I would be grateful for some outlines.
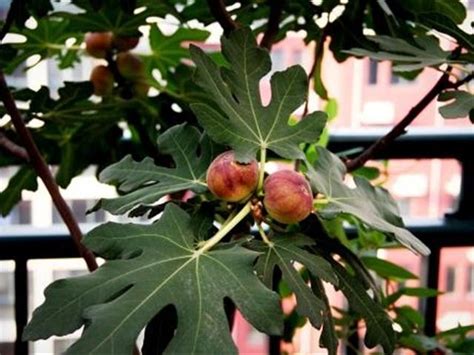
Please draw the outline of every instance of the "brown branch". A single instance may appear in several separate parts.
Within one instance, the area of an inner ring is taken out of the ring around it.
[[[13,124],[28,154],[31,164],[43,182],[52,198],[53,202],[61,216],[69,231],[76,247],[80,255],[85,261],[90,271],[96,270],[98,266],[93,253],[81,244],[82,234],[76,221],[74,218],[70,209],[61,195],[58,187],[46,163],[38,149],[32,137],[23,120],[5,80],[4,73],[0,70],[0,97],[6,110],[10,116]]]
[[[278,33],[279,29],[279,25],[284,6],[285,0],[273,0],[273,3],[269,0],[270,12],[266,30],[262,38],[260,43],[260,47],[266,48],[270,51],[272,47],[275,37]]]
[[[211,13],[222,28],[225,36],[228,36],[231,32],[240,26],[231,18],[230,14],[226,11],[224,0],[207,0],[208,7]]]
[[[18,145],[14,142],[9,139],[6,135],[1,132],[0,133],[0,147],[1,147],[12,155],[20,159],[25,161],[29,161],[29,157],[27,151],[22,147]]]
[[[400,136],[406,133],[406,129],[429,104],[445,89],[456,87],[457,83],[453,84],[449,79],[452,68],[448,66],[448,69],[440,78],[427,94],[413,107],[399,123],[392,128],[392,130],[375,142],[357,157],[351,160],[349,160],[345,163],[348,172],[353,171],[363,166],[369,160]]]

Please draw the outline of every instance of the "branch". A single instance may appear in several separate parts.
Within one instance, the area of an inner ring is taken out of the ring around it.
[[[280,19],[283,11],[283,7],[286,0],[274,0],[273,4],[269,4],[270,8],[270,12],[266,30],[262,39],[260,43],[260,47],[266,48],[270,51],[272,47],[274,40],[275,36],[278,34],[279,28]]]
[[[457,87],[460,82],[454,84],[448,80],[452,69],[450,66],[431,89],[406,115],[399,123],[392,128],[392,130],[375,142],[357,157],[346,162],[346,166],[348,173],[361,167],[369,160],[400,136],[406,133],[406,129],[417,117],[431,102],[434,99],[444,90],[448,88]]]
[[[463,85],[474,79],[474,72],[472,72],[464,78],[463,79],[456,82],[450,82],[447,88],[452,89],[457,89]]]
[[[314,52],[314,60],[311,68],[309,73],[308,74],[308,82],[309,80],[308,89],[308,93],[302,117],[304,117],[308,114],[309,104],[309,91],[311,90],[311,86],[310,83],[313,78],[317,68],[322,64],[322,62],[324,54],[324,44],[326,40],[327,36],[325,31],[323,29],[323,32],[319,40],[317,41],[316,46]]]
[[[61,195],[58,187],[47,165],[33,140],[30,132],[25,125],[11,93],[7,85],[3,72],[0,69],[0,96],[6,110],[10,116],[13,124],[17,132],[21,139],[30,159],[29,160],[36,172],[43,182],[52,198],[53,202],[61,216],[69,231],[76,247],[80,255],[85,261],[90,271],[96,270],[98,266],[93,253],[81,244],[82,234],[76,221],[74,218],[70,209]]]
[[[11,4],[4,23],[1,29],[0,30],[0,42],[2,41],[5,36],[9,31],[16,17],[17,12],[21,5],[20,6],[21,2],[20,0],[12,0]]]
[[[29,161],[29,157],[27,151],[22,147],[18,145],[14,142],[9,139],[6,135],[1,132],[0,133],[0,147],[7,151],[12,155],[20,159],[25,161]]]
[[[239,27],[237,23],[231,18],[230,14],[226,11],[224,0],[207,0],[208,6],[211,13],[220,25],[224,31],[224,36],[228,36],[231,32]]]

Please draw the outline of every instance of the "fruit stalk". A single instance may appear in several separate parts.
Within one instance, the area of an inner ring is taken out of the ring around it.
[[[260,158],[259,177],[257,189],[257,193],[260,195],[262,192],[263,188],[264,176],[265,170],[266,154],[266,150],[265,148],[261,148],[260,153]]]
[[[212,237],[208,240],[206,242],[203,246],[196,251],[196,254],[199,255],[209,250],[228,234],[231,230],[249,214],[251,210],[251,203],[249,200],[240,211],[233,218],[223,225],[219,231]]]

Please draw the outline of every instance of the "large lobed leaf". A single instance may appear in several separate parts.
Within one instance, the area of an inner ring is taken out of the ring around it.
[[[189,189],[197,193],[206,191],[205,175],[208,167],[214,155],[214,147],[207,137],[203,135],[194,127],[182,123],[171,128],[161,135],[158,140],[158,148],[161,154],[169,154],[174,158],[175,168],[168,168],[156,166],[151,158],[146,158],[140,162],[136,162],[129,156],[125,156],[121,161],[106,168],[99,176],[101,182],[117,185],[118,189],[126,194],[114,199],[102,199],[97,206],[105,209],[114,214],[122,214],[140,205],[149,205],[155,203],[162,197],[168,194]]]
[[[256,152],[262,149],[268,149],[285,158],[295,159],[305,157],[298,145],[303,142],[316,142],[327,120],[324,112],[316,112],[308,116],[296,125],[289,126],[288,121],[291,114],[305,102],[307,91],[307,75],[301,66],[293,66],[282,72],[275,73],[271,79],[271,102],[264,107],[261,100],[259,84],[262,78],[271,70],[271,60],[267,51],[258,47],[250,29],[242,29],[233,32],[228,39],[222,37],[222,53],[229,64],[228,67],[221,68],[202,50],[195,46],[190,47],[192,58],[197,67],[195,77],[196,81],[214,102],[213,106],[207,103],[197,103],[190,106],[210,136],[219,143],[231,146],[236,152],[238,160],[247,161],[254,157]]]
[[[393,61],[393,71],[413,71],[430,67],[437,67],[443,64],[456,62],[449,59],[450,51],[443,51],[439,45],[439,41],[434,36],[424,36],[415,38],[416,45],[409,43],[402,39],[385,36],[373,36],[369,38],[380,46],[380,50],[376,51],[371,51],[361,48],[354,48],[345,52],[358,56],[366,56],[376,60],[384,60]]]
[[[24,338],[29,340],[45,338],[54,335],[65,335],[85,325],[83,336],[69,349],[68,354],[111,354],[118,353],[131,354],[138,334],[159,311],[168,305],[173,305],[176,309],[178,320],[177,332],[165,352],[186,354],[197,353],[217,354],[223,351],[237,353],[231,338],[224,309],[224,298],[230,298],[244,316],[258,329],[269,334],[281,334],[282,318],[278,295],[265,287],[254,273],[253,268],[256,253],[236,245],[199,254],[193,247],[194,239],[190,216],[175,205],[169,204],[158,222],[150,225],[141,225],[108,223],[93,230],[85,238],[86,247],[110,260],[92,274],[76,278],[57,281],[46,289],[46,302],[34,312],[33,317],[24,334]]]
[[[323,218],[332,218],[336,215],[343,213],[351,214],[369,226],[377,230],[394,236],[399,242],[415,252],[427,256],[430,252],[428,248],[410,232],[403,227],[403,223],[398,214],[398,210],[395,202],[384,188],[372,186],[366,179],[354,177],[356,187],[352,189],[344,184],[343,179],[346,172],[345,166],[339,158],[322,147],[317,147],[318,159],[314,166],[308,165],[308,176],[314,190],[325,195],[329,202],[319,213]]]
[[[258,259],[256,266],[256,270],[268,287],[272,287],[273,273],[276,266],[281,270],[283,279],[296,295],[297,303],[297,310],[299,314],[308,318],[314,327],[320,328],[323,322],[324,314],[326,307],[322,300],[315,295],[295,268],[294,262],[297,262],[305,266],[311,274],[333,284],[337,285],[337,279],[334,275],[331,266],[326,260],[319,256],[313,255],[302,248],[315,243],[310,238],[300,235],[276,235],[272,240],[272,244],[267,244],[259,242],[254,242],[252,247],[263,254]]]
[[[459,90],[454,91],[447,91],[440,94],[437,101],[444,102],[448,103],[441,107],[439,109],[440,114],[445,118],[449,119],[454,118],[464,118],[468,116],[472,123],[474,123],[474,95],[467,91]]]

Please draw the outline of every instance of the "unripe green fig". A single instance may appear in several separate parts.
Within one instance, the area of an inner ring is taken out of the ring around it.
[[[112,48],[112,34],[109,32],[88,32],[85,37],[86,50],[88,54],[94,57],[99,58],[105,58],[107,54]]]
[[[258,184],[258,162],[254,160],[247,164],[240,163],[235,160],[235,156],[233,151],[227,151],[216,157],[209,167],[207,173],[207,182],[209,190],[218,198],[229,202],[238,202],[250,196],[256,188]]]
[[[117,68],[120,74],[126,79],[138,79],[144,75],[144,65],[141,59],[137,56],[129,52],[124,52],[118,54],[116,58]]]
[[[109,68],[103,65],[97,65],[92,71],[90,76],[90,80],[94,87],[94,94],[98,96],[103,96],[111,94],[113,90],[114,84],[114,78],[112,73]]]
[[[112,41],[113,47],[119,52],[123,52],[128,51],[134,48],[138,45],[139,39],[138,37],[122,36],[114,35]]]
[[[313,206],[313,196],[310,185],[302,174],[291,170],[281,170],[272,174],[265,179],[264,186],[264,206],[269,215],[275,220],[281,223],[288,224],[296,223],[303,220],[311,213]]]

